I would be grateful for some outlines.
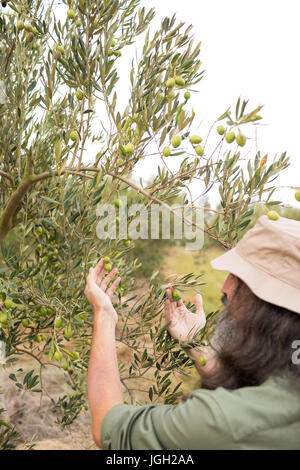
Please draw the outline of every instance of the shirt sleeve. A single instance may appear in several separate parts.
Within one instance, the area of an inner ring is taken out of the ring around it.
[[[213,391],[198,390],[191,393],[187,400],[177,405],[164,405],[154,404],[139,406],[120,404],[110,409],[103,419],[101,430],[101,441],[103,449],[108,450],[193,450],[225,449],[233,448],[232,436],[224,416]]]

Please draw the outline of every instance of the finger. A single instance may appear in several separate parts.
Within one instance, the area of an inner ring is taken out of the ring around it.
[[[195,297],[195,301],[196,313],[200,314],[201,313],[203,312],[203,300],[201,294],[197,294]]]
[[[184,306],[184,304],[182,300],[183,299],[179,299],[176,303],[177,308],[178,307],[180,307]]]
[[[94,283],[95,281],[95,276],[96,278],[94,268],[90,268],[89,273],[86,279],[86,283],[88,284],[93,281]]]
[[[115,290],[119,285],[121,280],[121,277],[119,277],[115,279],[111,286],[107,289],[106,293],[111,299],[113,295]]]
[[[97,275],[99,274],[102,269],[104,265],[104,262],[102,258],[101,258],[99,262],[96,264],[95,268],[94,268]]]
[[[97,283],[99,286],[99,283],[104,275],[105,274],[104,263],[103,259],[101,259],[97,264],[95,267],[95,271]]]
[[[115,267],[107,276],[103,278],[100,284],[100,288],[105,291],[109,283],[115,276],[117,272],[117,270]]]
[[[169,288],[167,288],[166,291],[166,295],[168,298],[172,298],[172,290]]]

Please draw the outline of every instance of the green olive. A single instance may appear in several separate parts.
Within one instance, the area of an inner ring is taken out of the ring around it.
[[[124,146],[124,147],[126,154],[130,155],[133,154],[134,150],[134,145],[132,143],[128,143],[128,144]]]
[[[55,351],[54,355],[54,359],[59,362],[61,362],[62,358],[62,354],[61,352],[57,350],[58,351]]]
[[[175,79],[173,78],[171,78],[167,80],[166,85],[167,88],[173,88],[175,85]]]
[[[176,85],[181,86],[185,86],[185,82],[182,76],[177,76],[176,75],[175,80]]]
[[[246,143],[246,137],[244,135],[240,134],[238,134],[237,138],[236,136],[236,141],[239,146],[243,147]]]
[[[67,15],[69,19],[75,19],[75,17],[76,15],[74,10],[70,8],[69,8],[67,12]]]
[[[300,201],[300,191],[297,191],[295,194],[295,198],[299,203]]]
[[[192,135],[190,138],[190,142],[193,144],[199,144],[201,143],[203,139],[200,136],[196,135]]]
[[[225,131],[225,128],[221,125],[220,124],[217,128],[217,131],[219,135],[224,135]]]
[[[174,148],[178,148],[181,144],[182,140],[180,136],[176,135],[177,136],[173,136],[171,140],[171,143]]]
[[[164,147],[163,151],[163,155],[166,157],[169,157],[171,154],[171,148],[169,146],[165,146],[167,147]]]
[[[56,328],[61,328],[62,326],[62,319],[60,316],[56,318],[54,322]]]
[[[71,338],[73,334],[73,330],[71,325],[70,324],[66,326],[65,329],[65,337],[69,339]]]
[[[225,136],[226,141],[227,143],[231,143],[235,140],[235,136],[234,132],[230,131],[232,132],[227,132]]]
[[[206,364],[206,360],[204,356],[200,356],[198,360],[198,361],[201,366],[205,366]]]
[[[204,152],[204,150],[202,146],[201,145],[197,145],[195,148],[195,150],[197,154],[197,155],[202,156],[203,156]]]
[[[62,45],[56,45],[56,51],[57,49],[60,53],[61,51],[62,56],[65,52],[65,51]]]
[[[11,309],[14,305],[13,301],[11,299],[7,298],[4,302],[4,304],[7,309]]]
[[[76,98],[79,100],[83,100],[84,96],[83,92],[79,89],[76,91]]]
[[[30,320],[26,318],[24,319],[22,319],[22,324],[24,328],[27,328],[29,325],[30,324]]]
[[[7,315],[5,313],[1,312],[0,315],[0,323],[7,323]]]
[[[17,30],[19,31],[23,30],[25,26],[23,21],[22,20],[18,20],[20,21],[17,21]]]
[[[267,215],[270,220],[274,220],[275,221],[279,219],[279,214],[275,211],[269,211],[267,214]]]
[[[172,293],[173,300],[174,299],[178,300],[181,299],[180,292],[179,294],[178,290],[174,289]]]
[[[76,131],[72,131],[70,134],[70,138],[72,141],[76,141],[78,137],[78,135]]]
[[[39,311],[40,313],[43,317],[47,316],[47,308],[43,307],[42,308],[41,307]]]

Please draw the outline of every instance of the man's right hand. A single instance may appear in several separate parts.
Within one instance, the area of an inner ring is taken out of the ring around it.
[[[165,303],[165,316],[166,322],[171,322],[168,328],[170,335],[175,339],[183,341],[191,340],[196,333],[206,325],[206,317],[203,309],[202,296],[198,293],[195,298],[196,313],[190,312],[185,306],[182,300],[172,301],[173,286],[169,285],[166,291],[167,299]]]

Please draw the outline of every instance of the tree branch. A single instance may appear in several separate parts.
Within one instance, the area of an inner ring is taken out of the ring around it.
[[[13,185],[14,181],[13,179],[12,176],[5,172],[1,170],[0,171],[0,176],[1,176],[9,180],[10,180],[10,181]]]
[[[9,199],[1,215],[0,220],[0,241],[2,241],[13,227],[14,226],[13,221],[14,216],[17,214],[20,205],[25,195],[33,183],[33,177],[28,177],[23,180],[19,186]]]

